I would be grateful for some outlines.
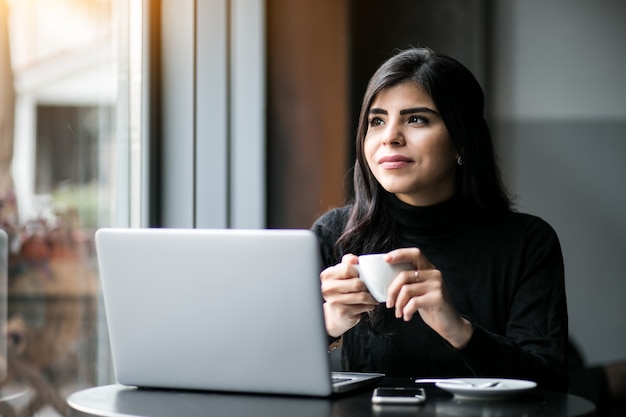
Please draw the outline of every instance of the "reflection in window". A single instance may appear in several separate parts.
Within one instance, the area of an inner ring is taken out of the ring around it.
[[[0,272],[0,310],[5,309],[7,314],[0,338],[0,415],[63,416],[66,412],[65,398],[78,389],[111,382],[107,340],[98,303],[98,279],[93,237],[97,227],[113,225],[114,206],[119,213],[120,201],[115,183],[128,183],[129,179],[119,178],[119,172],[128,172],[128,122],[118,116],[118,108],[128,109],[130,100],[120,93],[119,82],[130,78],[119,69],[128,70],[128,42],[122,38],[130,33],[128,0],[0,0],[0,227],[7,233],[8,272],[4,291]]]
[[[74,188],[81,189],[98,180],[98,144],[110,135],[110,129],[112,121],[110,107],[81,106],[51,106],[41,105],[37,107],[36,118],[37,122],[36,137],[36,163],[35,192],[39,194],[50,193],[63,188]]]

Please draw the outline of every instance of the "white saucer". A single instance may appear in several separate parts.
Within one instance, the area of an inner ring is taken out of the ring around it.
[[[449,382],[443,381],[436,382],[436,386],[453,394],[456,398],[463,399],[504,399],[513,397],[533,389],[538,385],[532,381],[511,379],[477,378],[455,378]],[[490,383],[497,383],[497,385],[490,387],[484,387]],[[468,385],[460,384],[459,381],[467,383]]]

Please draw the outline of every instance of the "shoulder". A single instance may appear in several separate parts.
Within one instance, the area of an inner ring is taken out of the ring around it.
[[[515,211],[511,211],[495,218],[484,219],[477,219],[471,224],[470,229],[473,237],[487,243],[489,245],[494,245],[505,251],[522,251],[526,253],[530,252],[560,250],[560,244],[559,239],[555,230],[546,220],[536,215]]]
[[[337,257],[335,251],[335,244],[343,232],[347,223],[348,218],[351,206],[346,206],[338,208],[334,208],[321,215],[314,223],[311,229],[317,236],[319,241],[323,262],[326,266],[330,265],[337,261]]]
[[[518,232],[523,232],[525,236],[531,236],[538,235],[546,237],[550,236],[557,237],[554,229],[547,221],[540,217],[535,215],[521,212],[512,212],[503,217],[500,227],[511,228]]]
[[[512,212],[501,219],[496,225],[496,233],[503,237],[505,241],[518,242],[515,246],[518,246],[528,256],[534,255],[539,257],[549,254],[562,258],[560,241],[556,231],[547,221],[538,216],[526,213],[516,212]]]
[[[318,230],[320,232],[337,231],[337,230],[342,231],[345,226],[347,222],[351,206],[343,206],[345,207],[334,208],[321,215],[313,224],[312,228],[317,234]]]

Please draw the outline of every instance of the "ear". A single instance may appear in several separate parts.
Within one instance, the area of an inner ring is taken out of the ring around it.
[[[456,156],[455,154],[455,159],[458,165],[463,165],[464,161],[464,153],[463,149],[457,149]]]

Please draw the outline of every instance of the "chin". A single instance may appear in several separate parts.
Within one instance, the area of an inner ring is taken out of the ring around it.
[[[390,193],[395,194],[407,194],[413,192],[410,188],[397,183],[398,182],[393,182],[383,183],[379,182],[384,190]]]

